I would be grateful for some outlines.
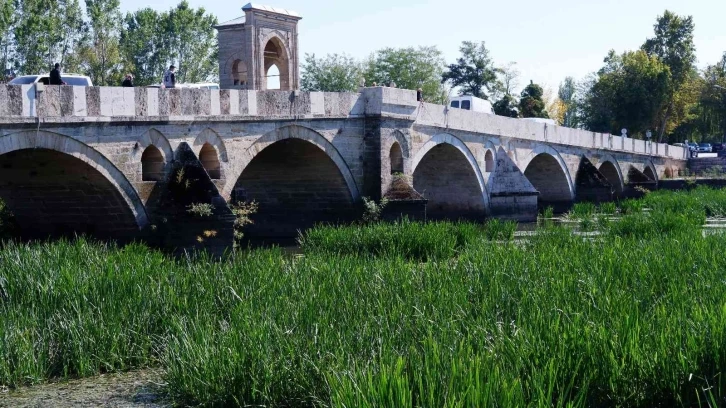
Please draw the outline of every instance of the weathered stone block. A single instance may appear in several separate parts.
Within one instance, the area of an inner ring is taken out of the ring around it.
[[[7,111],[10,116],[19,116],[23,115],[23,94],[22,87],[18,85],[9,85],[5,87],[7,90],[7,101],[3,104],[7,106]]]
[[[220,106],[220,114],[225,115],[229,115],[230,113],[230,90],[220,90],[219,92]]]
[[[100,87],[86,87],[86,105],[87,115],[91,117],[96,117],[101,116],[101,104]]]
[[[37,110],[39,117],[57,117],[61,116],[61,103],[60,90],[61,86],[57,85],[48,85],[43,92],[39,94]]]
[[[61,86],[59,90],[60,90],[60,104],[61,116],[73,116],[74,112],[74,101],[75,97],[74,92],[74,86]]]
[[[87,116],[87,108],[86,91],[86,87],[78,86],[73,86],[73,116],[82,117]]]
[[[135,108],[135,112],[136,116],[149,116],[148,103],[148,95],[147,88],[134,88]]]

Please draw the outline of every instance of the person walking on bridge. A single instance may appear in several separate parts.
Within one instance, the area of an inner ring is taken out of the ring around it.
[[[60,70],[60,64],[55,62],[54,69],[51,70],[49,80],[49,84],[52,85],[64,85],[64,82],[62,80]]]
[[[165,71],[163,79],[163,84],[165,88],[175,88],[176,82],[175,71],[176,67],[174,65],[170,65],[169,70]]]

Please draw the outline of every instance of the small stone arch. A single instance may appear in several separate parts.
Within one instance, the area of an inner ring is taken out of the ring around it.
[[[568,200],[574,200],[575,196],[575,187],[567,165],[558,152],[553,148],[547,145],[537,145],[527,156],[518,163],[518,166],[526,176],[531,163],[538,157],[545,157],[543,155],[551,157],[557,164],[557,165],[564,175],[564,180],[567,185],[565,189],[567,190]],[[535,184],[530,177],[527,177],[533,185],[537,188],[536,182]],[[530,175],[533,175],[532,170],[530,170]],[[564,193],[562,197],[564,199]]]
[[[411,174],[414,174],[419,164],[429,151],[438,145],[443,144],[447,144],[452,146],[464,155],[474,173],[478,184],[478,188],[482,196],[483,201],[486,213],[490,212],[489,196],[485,179],[480,169],[476,159],[466,144],[456,137],[450,134],[443,133],[434,136],[418,150],[411,163]]]
[[[62,134],[40,130],[24,131],[0,137],[0,156],[12,152],[29,149],[44,149],[59,152],[73,157],[90,166],[103,176],[119,193],[131,212],[139,229],[147,225],[149,220],[145,207],[136,190],[120,170],[101,153],[89,146],[77,140]]]
[[[223,139],[219,135],[219,134],[210,128],[206,128],[194,140],[192,148],[195,153],[199,158],[202,147],[206,144],[211,145],[216,151],[216,153],[220,161],[224,162],[228,162],[228,158],[226,146]]]
[[[140,148],[136,150],[137,154],[137,161],[140,160],[142,155],[146,148],[153,145],[159,150],[163,158],[164,163],[168,163],[172,161],[174,157],[173,150],[169,141],[161,132],[154,128],[151,128],[143,133],[137,140]]]
[[[397,142],[392,143],[391,147],[389,151],[390,169],[390,174],[400,173],[404,173],[404,160],[401,145]]]
[[[644,166],[643,173],[647,176],[652,180],[656,182],[658,182],[658,174],[656,169],[653,163],[649,161]]]
[[[231,173],[228,177],[222,192],[223,197],[230,198],[237,180],[255,157],[267,147],[278,141],[288,139],[300,139],[308,142],[314,145],[324,152],[335,164],[344,179],[353,201],[356,202],[360,199],[360,194],[354,178],[345,160],[335,146],[319,133],[312,129],[298,125],[289,125],[278,128],[273,131],[268,133],[261,137],[241,155],[240,160],[234,160],[235,166],[231,169]]]
[[[232,68],[231,73],[233,86],[238,87],[245,87],[247,82],[248,68],[246,63],[240,59],[235,59],[232,64]]]
[[[164,158],[160,150],[153,144],[147,147],[144,150],[141,157],[142,175],[142,181],[162,181],[164,177],[164,171],[165,163]]]
[[[624,182],[625,178],[623,177],[622,170],[618,161],[611,155],[605,154],[600,157],[598,169],[601,173],[610,183],[614,188],[617,195],[623,194],[624,186]]]
[[[221,166],[218,157],[216,149],[211,145],[209,143],[205,143],[202,147],[199,154],[199,158],[200,162],[209,175],[210,179],[216,180],[221,179]]]
[[[485,171],[486,173],[490,173],[494,172],[495,166],[494,154],[493,154],[492,150],[488,149],[487,148],[485,155]]]

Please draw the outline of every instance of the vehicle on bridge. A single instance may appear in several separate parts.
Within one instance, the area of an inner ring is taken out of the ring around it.
[[[698,150],[699,152],[710,153],[712,152],[712,145],[709,143],[700,143],[698,146]]]
[[[532,121],[534,122],[546,124],[551,125],[557,125],[557,123],[555,120],[547,118],[536,118],[530,117],[532,118],[521,118],[524,120]]]
[[[480,112],[484,113],[493,114],[493,108],[491,102],[480,98],[469,95],[464,95],[456,97],[450,99],[450,107],[459,109],[470,110],[476,112]]]
[[[9,82],[9,85],[31,85],[37,83],[41,83],[48,86],[50,82],[49,75],[24,75],[15,78]],[[75,86],[85,86],[89,87],[93,86],[92,81],[88,76],[77,74],[67,73],[62,73],[61,78],[66,85]]]

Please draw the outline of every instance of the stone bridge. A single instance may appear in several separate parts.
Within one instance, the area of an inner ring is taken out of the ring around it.
[[[655,186],[660,178],[673,176],[686,165],[684,148],[416,102],[416,92],[391,88],[366,88],[357,93],[177,89],[38,86],[0,86],[0,195],[16,216],[22,235],[38,237],[79,232],[114,238],[137,238],[163,229],[165,244],[183,246],[191,240],[230,242],[233,217],[229,205],[240,200],[256,200],[260,206],[249,234],[289,235],[316,222],[347,220],[356,217],[362,196],[380,199],[400,172],[427,201],[421,202],[428,217],[464,217],[478,219],[490,216],[527,220],[535,217],[539,205],[565,205],[580,200],[609,200],[626,194],[635,185]],[[186,218],[190,204],[211,204],[214,216]]]

